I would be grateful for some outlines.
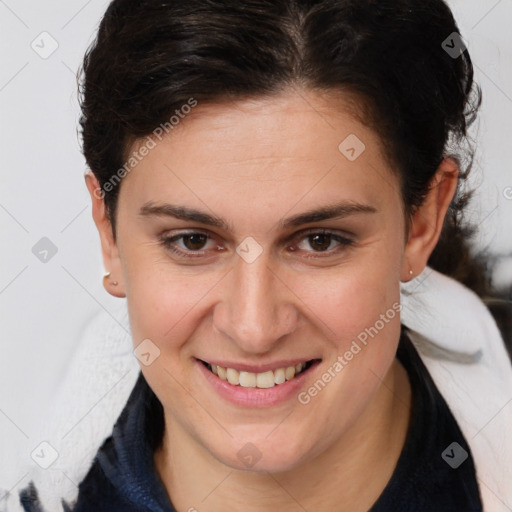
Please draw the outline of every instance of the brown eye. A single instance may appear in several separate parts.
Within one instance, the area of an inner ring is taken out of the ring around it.
[[[293,252],[299,249],[299,251],[305,254],[309,253],[309,256],[304,256],[308,258],[320,257],[321,252],[323,257],[335,256],[354,244],[354,241],[346,236],[326,230],[313,229],[301,234],[300,239],[299,237],[300,243],[290,250]]]
[[[328,249],[332,241],[331,235],[327,234],[317,233],[319,234],[313,234],[308,237],[309,243],[312,248],[317,251],[324,251]]]
[[[173,236],[163,235],[160,240],[163,246],[174,254],[179,257],[204,257],[208,251],[214,248],[218,251],[221,251],[220,247],[215,247],[215,243],[207,233],[198,232],[181,233]]]
[[[202,249],[208,240],[208,236],[201,233],[194,233],[187,235],[182,235],[183,245],[188,249],[194,251]]]

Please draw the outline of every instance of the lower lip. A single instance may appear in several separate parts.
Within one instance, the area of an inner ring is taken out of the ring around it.
[[[196,360],[197,368],[216,392],[222,397],[235,405],[243,407],[258,408],[269,407],[283,403],[292,398],[297,396],[306,379],[311,372],[320,362],[315,361],[308,369],[292,379],[280,385],[275,385],[271,388],[264,389],[256,388],[245,388],[241,386],[234,386],[221,379],[212,372],[200,361]]]

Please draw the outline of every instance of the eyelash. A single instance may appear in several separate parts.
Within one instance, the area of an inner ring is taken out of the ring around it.
[[[336,232],[324,229],[311,229],[299,233],[291,238],[292,242],[296,240],[300,242],[305,239],[313,235],[326,235],[331,237],[330,242],[338,242],[339,244],[334,250],[318,251],[310,251],[316,254],[326,256],[306,256],[305,259],[324,258],[337,254],[346,248],[352,246],[355,242],[351,239]],[[182,258],[196,258],[203,257],[207,251],[203,250],[196,251],[177,249],[174,243],[179,240],[187,236],[199,235],[203,235],[207,237],[206,243],[213,238],[208,233],[198,230],[185,232],[172,236],[161,236],[161,244],[168,250],[174,254]]]

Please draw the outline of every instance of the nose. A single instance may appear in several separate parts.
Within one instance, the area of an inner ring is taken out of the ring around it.
[[[261,354],[271,351],[280,341],[285,336],[290,334],[296,329],[299,316],[298,311],[293,299],[293,293],[286,285],[283,278],[279,276],[279,271],[270,267],[268,259],[262,254],[250,264],[239,257],[230,274],[223,284],[221,298],[215,307],[213,314],[213,328],[222,335],[226,336],[243,351],[252,354]]]

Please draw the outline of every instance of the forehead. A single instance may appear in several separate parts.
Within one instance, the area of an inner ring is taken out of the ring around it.
[[[371,128],[365,123],[364,114],[367,110],[355,95],[295,89],[285,91],[274,95],[220,103],[200,103],[187,114],[174,119],[178,121],[166,138],[177,146],[185,141],[200,139],[203,145],[221,140],[223,144],[218,150],[225,148],[232,154],[243,152],[253,155],[257,154],[283,156],[289,150],[313,156],[311,150],[316,148],[318,152],[328,149],[338,150],[339,143],[348,135],[358,133],[361,139],[365,139],[365,146],[378,146],[382,143]]]
[[[180,193],[182,198],[196,203],[200,200],[223,204],[227,200],[238,202],[238,208],[252,205],[273,206],[281,202],[289,207],[301,198],[304,208],[322,196],[326,202],[336,202],[339,196],[365,202],[372,201],[377,204],[396,199],[398,192],[398,183],[385,158],[380,139],[373,130],[361,122],[355,114],[357,106],[351,96],[344,101],[338,96],[309,91],[294,91],[269,97],[214,104],[198,104],[159,140],[151,135],[156,144],[125,180],[129,193],[141,202],[162,200]],[[148,139],[141,139],[131,150],[138,151]]]

